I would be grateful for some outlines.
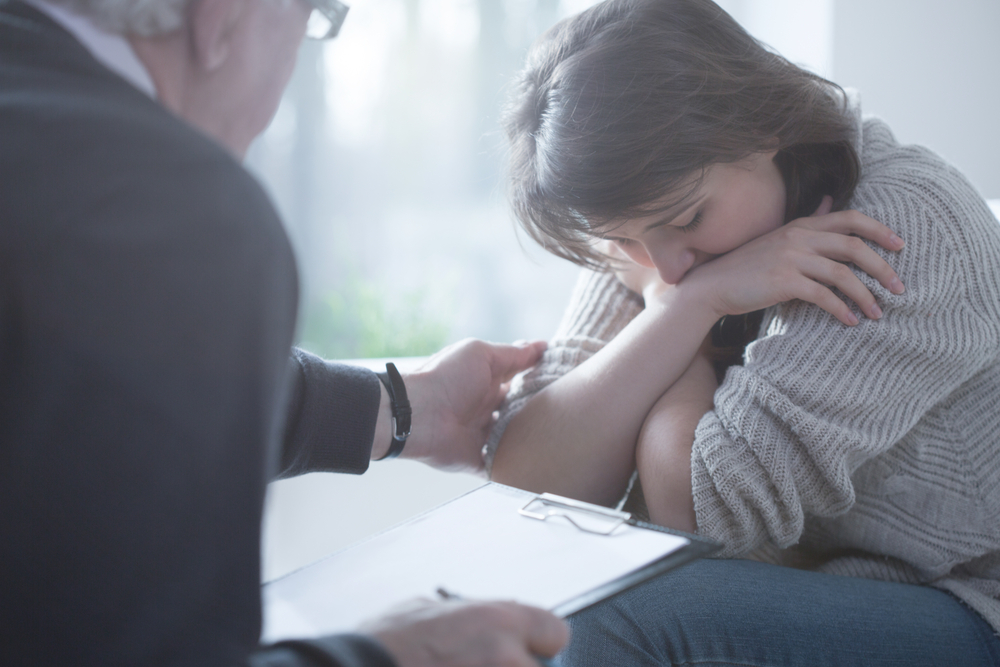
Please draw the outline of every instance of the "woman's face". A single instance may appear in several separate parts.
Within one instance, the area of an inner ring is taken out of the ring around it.
[[[707,170],[701,183],[693,193],[678,206],[648,216],[631,218],[611,226],[600,236],[617,244],[622,252],[639,265],[656,269],[663,281],[670,285],[677,284],[689,270],[781,226],[783,222],[785,207],[785,186],[780,173],[773,160],[775,152],[756,154],[738,163],[714,165]]]

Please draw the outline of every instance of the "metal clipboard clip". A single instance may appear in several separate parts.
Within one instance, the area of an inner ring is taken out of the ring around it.
[[[612,509],[547,493],[543,493],[533,498],[519,510],[519,514],[543,522],[553,517],[560,517],[565,519],[578,529],[588,533],[607,536],[612,534],[616,529],[630,521],[631,517],[630,513]]]

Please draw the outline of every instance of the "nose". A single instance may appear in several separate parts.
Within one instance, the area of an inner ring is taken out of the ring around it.
[[[692,267],[695,262],[695,253],[681,244],[674,242],[667,242],[657,243],[643,242],[630,244],[621,248],[629,257],[633,261],[643,267],[656,269],[661,279],[668,285],[676,285]]]
[[[665,242],[659,243],[642,242],[629,244],[620,248],[633,261],[643,267],[656,269],[661,279],[668,285],[676,285],[692,267],[695,261],[695,253],[691,250],[678,243]]]
[[[674,285],[680,282],[684,275],[691,269],[695,262],[695,254],[692,250],[677,242],[664,242],[662,243],[643,243],[640,248],[636,248],[635,255],[629,253],[633,260],[640,265],[656,269],[661,279],[668,285]]]

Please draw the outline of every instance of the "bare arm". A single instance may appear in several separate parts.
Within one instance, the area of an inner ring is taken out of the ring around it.
[[[717,316],[697,300],[685,301],[680,291],[669,289],[658,299],[647,298],[647,307],[598,353],[535,396],[506,429],[494,459],[492,474],[495,481],[535,491],[546,491],[603,504],[612,504],[620,497],[635,466],[635,444],[650,408],[687,368]]]
[[[695,430],[700,420],[713,406],[713,397],[717,384],[712,363],[705,354],[699,353],[685,372],[655,404],[649,414],[639,435],[636,452],[636,463],[650,519],[653,523],[689,532],[695,532],[696,524],[691,485],[691,454]]]

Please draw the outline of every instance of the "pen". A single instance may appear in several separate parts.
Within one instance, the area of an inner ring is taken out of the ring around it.
[[[448,601],[461,601],[465,598],[453,593],[442,587],[438,587],[435,592],[441,600]],[[553,659],[547,658],[541,656],[535,655],[535,659],[541,667],[557,667]]]

